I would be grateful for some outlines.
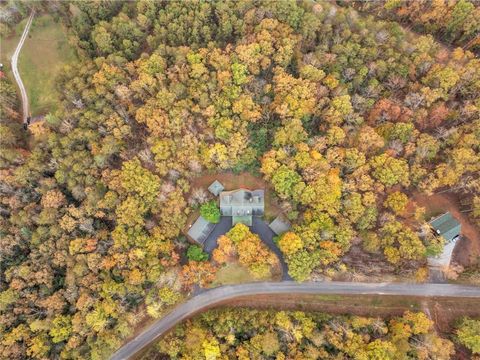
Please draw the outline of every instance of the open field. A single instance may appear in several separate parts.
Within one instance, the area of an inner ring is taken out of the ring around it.
[[[7,37],[0,37],[1,41],[0,42],[0,62],[2,62],[7,70],[7,74],[11,75],[10,68],[10,60],[21,37],[22,33],[28,19],[25,19],[15,26],[15,33]]]
[[[209,288],[213,288],[224,285],[230,285],[246,283],[269,281],[281,281],[282,271],[279,267],[274,267],[272,275],[266,278],[260,279],[255,279],[250,273],[247,268],[244,267],[237,262],[231,262],[217,271],[216,278]]]
[[[55,79],[65,64],[73,63],[76,58],[75,53],[68,43],[65,29],[60,23],[56,23],[51,15],[37,15],[34,19],[29,35],[20,53],[19,60],[19,72],[28,94],[31,115],[35,117],[55,110],[58,104],[58,94],[55,87]],[[15,26],[15,34],[1,41],[1,53],[0,60],[4,65],[7,76],[13,79],[10,67],[10,61],[26,23],[26,19]]]

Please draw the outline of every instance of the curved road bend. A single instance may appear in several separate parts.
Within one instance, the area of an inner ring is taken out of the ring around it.
[[[23,83],[19,74],[17,65],[20,51],[27,37],[30,27],[32,23],[35,11],[33,10],[29,17],[22,35],[15,51],[12,57],[11,62],[12,69],[14,77],[17,83],[21,93],[22,103],[23,123],[26,123],[29,112],[29,107],[27,94]]]
[[[300,283],[283,281],[285,282],[272,283],[266,282],[224,286],[206,291],[194,297],[172,310],[169,314],[155,322],[147,329],[122,347],[112,356],[111,360],[120,360],[129,359],[139,354],[180,322],[205,309],[222,302],[244,296],[274,294],[314,294],[365,295],[387,295],[431,297],[459,297],[480,298],[480,287],[475,287],[445,284],[370,283],[332,282]]]

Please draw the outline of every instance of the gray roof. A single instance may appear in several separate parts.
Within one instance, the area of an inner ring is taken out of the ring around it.
[[[224,186],[217,180],[215,180],[208,188],[209,191],[216,196],[217,196],[224,190]]]
[[[253,221],[251,215],[245,215],[241,216],[232,216],[232,225],[234,225],[238,223],[241,223],[248,226],[252,226]]]
[[[247,225],[252,223],[251,216],[263,216],[264,212],[264,190],[255,190],[251,191],[246,189],[237,189],[239,190],[227,191],[223,191],[220,195],[220,209],[222,216],[231,216],[233,217],[232,221],[234,226],[238,221],[247,224]]]
[[[188,232],[188,234],[192,239],[201,244],[203,244],[205,240],[206,240],[208,236],[213,230],[215,226],[215,224],[209,222],[201,216],[199,216],[199,217],[195,222],[190,228]]]
[[[264,190],[256,190],[252,191],[244,189],[237,189],[239,190],[225,191],[220,194],[220,208],[223,216],[231,216],[235,215],[237,216],[252,215],[259,216],[263,215],[264,209]]]
[[[430,221],[430,224],[437,234],[445,238],[446,241],[449,242],[459,235],[461,230],[461,224],[448,212]]]
[[[284,219],[283,217],[279,215],[269,224],[269,226],[275,234],[280,235],[286,232],[290,229],[291,225],[289,221]]]

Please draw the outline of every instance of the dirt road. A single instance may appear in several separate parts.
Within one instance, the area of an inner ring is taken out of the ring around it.
[[[17,83],[20,90],[22,101],[22,107],[23,123],[27,123],[27,118],[29,115],[29,107],[27,94],[23,83],[20,76],[18,69],[18,58],[22,47],[26,39],[34,17],[35,11],[33,11],[29,17],[22,35],[15,51],[12,57],[11,62],[12,69],[15,80]]]
[[[473,298],[480,298],[480,287],[475,287],[445,284],[374,283],[330,282],[300,283],[285,281],[276,283],[255,283],[224,286],[203,292],[177,307],[166,316],[158,320],[143,332],[127,343],[112,356],[111,360],[118,360],[131,359],[138,355],[176,325],[186,319],[210,307],[244,296],[251,296],[293,294],[322,294],[355,295],[368,295],[372,294],[380,295],[432,297]]]

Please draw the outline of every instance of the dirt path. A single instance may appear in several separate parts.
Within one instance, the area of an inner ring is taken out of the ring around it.
[[[454,194],[444,193],[430,196],[418,193],[413,195],[413,200],[420,206],[427,208],[427,221],[430,215],[431,216],[437,215],[448,211],[461,223],[461,232],[463,236],[461,240],[457,244],[454,250],[452,261],[464,266],[474,264],[480,255],[480,229],[473,224],[472,223],[466,214],[460,211],[460,205],[457,198]]]
[[[26,39],[32,23],[34,17],[35,11],[33,10],[26,24],[25,28],[15,51],[12,57],[11,62],[13,74],[16,81],[20,90],[22,101],[23,124],[27,123],[27,119],[29,115],[29,106],[27,94],[23,83],[20,76],[18,69],[18,58],[22,47]]]

